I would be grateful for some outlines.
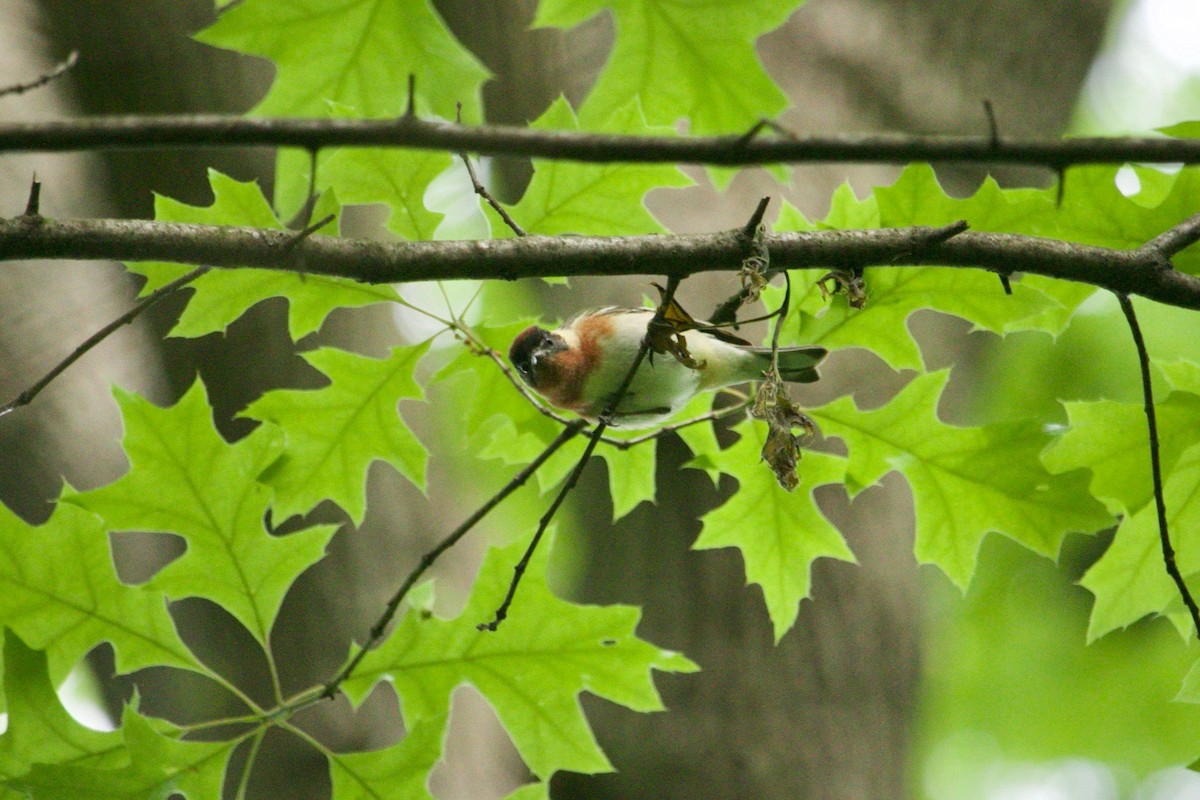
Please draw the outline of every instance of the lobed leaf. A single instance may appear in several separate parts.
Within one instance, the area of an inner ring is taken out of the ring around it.
[[[916,555],[921,563],[936,563],[960,589],[968,586],[984,534],[997,531],[1041,554],[1055,557],[1064,536],[1071,531],[1091,532],[1110,525],[1113,518],[1086,492],[1083,473],[1052,475],[1040,464],[1039,455],[1051,438],[1037,421],[1026,420],[969,428],[945,425],[935,411],[949,374],[945,371],[917,377],[883,407],[869,411],[859,410],[849,398],[841,398],[809,412],[827,436],[841,437],[850,451],[846,485],[853,495],[895,469],[905,476],[912,490],[916,523]]]
[[[673,165],[624,163],[588,164],[534,158],[534,174],[520,201],[511,210],[511,215],[527,233],[542,235],[574,234],[631,235],[665,231],[644,206],[644,196],[653,188],[690,186],[694,182]],[[628,100],[592,128],[599,131],[648,135],[665,133],[664,129],[647,126],[638,102]],[[568,102],[560,97],[530,127],[545,130],[579,130],[580,126]],[[503,237],[514,235],[505,225],[496,223],[493,214],[492,235]]]
[[[1092,641],[1115,629],[1125,627],[1151,613],[1166,613],[1178,597],[1176,586],[1165,570],[1156,505],[1149,503],[1122,521],[1110,547],[1083,577],[1080,583],[1096,596],[1088,629],[1088,640]],[[1200,446],[1194,445],[1179,456],[1173,468],[1164,471],[1164,495],[1169,529],[1179,568],[1195,591],[1194,574],[1200,570]],[[1194,634],[1190,618],[1180,609],[1175,614],[1186,620],[1179,624],[1186,640]]]
[[[203,386],[198,381],[174,406],[163,409],[118,388],[115,393],[127,427],[123,443],[132,468],[113,484],[91,491],[68,495],[67,499],[101,516],[109,530],[161,531],[181,535],[188,544],[187,552],[156,575],[149,584],[174,598],[203,597],[220,604],[264,644],[285,593],[301,572],[323,556],[325,546],[335,530],[333,526],[318,526],[281,537],[271,536],[263,525],[272,491],[257,479],[284,451],[284,438],[281,430],[266,424],[235,444],[226,443],[215,429]]]
[[[121,730],[130,761],[121,767],[107,768],[76,764],[36,764],[13,785],[40,800],[165,800],[173,796],[182,796],[191,800],[204,800],[220,797],[226,763],[239,741],[211,742],[182,741],[178,736],[158,732],[153,725],[130,708],[126,708]]]
[[[115,573],[107,534],[95,516],[69,504],[59,503],[47,523],[34,528],[0,504],[0,622],[17,633],[30,647],[47,651],[53,677],[61,681],[75,664],[95,646],[106,641],[114,646],[117,672],[125,673],[146,667],[160,665],[203,671],[176,631],[161,594],[146,587],[123,585]]]
[[[760,457],[766,434],[765,426],[746,421],[735,427],[740,439],[730,447],[710,457],[709,464],[736,478],[740,488],[725,504],[702,517],[703,527],[694,547],[699,550],[733,546],[740,548],[745,564],[747,581],[761,585],[777,643],[796,621],[800,601],[809,596],[811,581],[811,563],[821,556],[854,562],[854,556],[839,532],[819,510],[812,493],[817,486],[843,483],[847,463],[842,457],[806,450],[799,464],[800,485],[791,493],[783,489]]]
[[[442,754],[442,737],[446,724],[446,717],[433,717],[411,727],[399,743],[378,750],[343,753],[326,751],[335,800],[377,800],[390,797],[418,798],[431,798],[427,785],[429,775]]]
[[[507,620],[495,632],[477,630],[476,624],[489,620],[505,593],[526,543],[520,540],[507,548],[489,550],[462,615],[452,620],[405,615],[389,638],[366,656],[357,672],[342,687],[355,704],[361,702],[379,679],[391,680],[398,694],[406,723],[410,726],[447,713],[453,689],[465,681],[473,684],[490,703],[531,771],[541,779],[560,769],[589,773],[611,769],[595,741],[579,706],[578,695],[582,690],[640,712],[661,710],[662,704],[651,680],[651,669],[685,673],[697,667],[681,655],[653,647],[633,635],[640,612],[628,606],[579,606],[556,598],[544,583],[548,544],[543,541],[521,583]]]
[[[366,480],[368,468],[376,459],[387,462],[419,488],[424,488],[427,452],[397,413],[398,400],[424,397],[414,377],[414,369],[429,347],[429,341],[415,346],[394,348],[389,357],[379,360],[327,347],[303,354],[306,361],[330,378],[330,386],[316,390],[277,390],[268,392],[249,406],[241,415],[272,424],[284,432],[285,441],[281,455],[261,477],[275,491],[271,506],[277,520],[306,513],[327,498],[341,506],[357,526],[361,524],[366,510]]]
[[[774,117],[786,107],[787,98],[766,73],[753,47],[759,37],[783,24],[800,4],[797,0],[712,0],[698,5],[664,0],[618,0],[609,3],[598,0],[545,0],[539,4],[534,26],[574,27],[601,10],[610,9],[617,29],[613,50],[582,108],[586,119],[603,119],[634,96],[639,98],[652,125],[674,125],[680,118],[688,119],[693,134],[740,133],[763,118]]]
[[[0,787],[18,791],[14,786],[36,764],[70,764],[78,766],[113,767],[128,763],[129,755],[120,733],[93,730],[79,723],[63,708],[48,674],[46,653],[29,648],[10,628],[4,632],[4,692],[7,702],[7,729],[0,736]]]
[[[340,307],[358,307],[383,302],[399,302],[399,296],[392,287],[362,284],[349,279],[284,271],[246,268],[235,270],[211,270],[188,285],[195,292],[170,335],[184,337],[197,337],[226,330],[228,326],[261,301],[277,296],[285,297],[289,303],[289,333],[295,340],[319,329],[330,312]],[[156,220],[214,225],[237,225],[279,230],[284,229],[255,182],[239,182],[210,169],[209,177],[214,195],[213,205],[206,207],[191,206],[156,195]],[[130,271],[148,277],[142,292],[148,293],[193,269],[182,265],[145,262],[130,264]],[[337,202],[328,193],[314,211],[313,218],[318,220],[335,208]]]

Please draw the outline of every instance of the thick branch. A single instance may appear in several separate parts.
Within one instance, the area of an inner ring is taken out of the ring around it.
[[[621,237],[527,237],[507,240],[384,242],[316,236],[297,243],[293,232],[142,221],[108,220],[54,220],[20,217],[0,221],[0,261],[44,258],[88,260],[161,261],[222,267],[261,267],[347,277],[374,284],[459,279],[514,279],[527,277],[654,274],[682,276],[709,271],[737,271],[746,255],[739,231],[706,234]],[[939,242],[939,228],[908,228],[763,234],[773,268],[853,269],[868,266],[899,267],[924,265],[981,268],[1004,274],[1026,272],[1091,284],[1124,294],[1135,294],[1170,305],[1200,309],[1200,279],[1164,267],[1164,251],[1153,243],[1133,250],[1116,250],[1029,236],[968,231]]]
[[[920,136],[897,134],[773,137],[754,129],[754,134],[711,137],[635,136],[540,130],[510,126],[465,126],[404,116],[396,119],[269,119],[206,115],[188,116],[116,116],[1,124],[0,151],[56,151],[180,147],[297,147],[312,150],[340,146],[404,147],[497,156],[532,157],[590,162],[644,162],[728,165],[813,162],[902,163],[921,161],[1025,164],[1059,170],[1072,165],[1091,163],[1200,163],[1200,140],[1159,137],[999,139],[988,136]]]

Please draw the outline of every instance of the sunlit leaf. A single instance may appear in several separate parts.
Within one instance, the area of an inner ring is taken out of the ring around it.
[[[355,703],[361,702],[380,678],[393,682],[408,725],[447,713],[452,691],[465,680],[487,697],[532,773],[543,778],[559,768],[592,774],[610,769],[582,714],[577,695],[585,691],[640,712],[660,710],[663,706],[651,679],[651,671],[688,672],[696,667],[681,655],[656,648],[633,635],[640,613],[626,606],[582,606],[557,599],[546,586],[544,576],[549,541],[544,542],[526,572],[506,621],[495,631],[479,631],[476,626],[491,619],[508,586],[526,542],[521,540],[508,547],[489,551],[463,613],[453,620],[405,615],[387,641],[367,655],[357,673],[342,686]]]
[[[189,550],[152,579],[152,585],[174,598],[201,597],[215,601],[241,622],[259,641],[265,643],[285,592],[300,573],[320,558],[335,528],[322,525],[277,538],[263,527],[272,490],[256,479],[283,453],[284,434],[274,426],[263,425],[238,443],[228,444],[215,429],[203,386],[198,381],[174,406],[162,409],[135,395],[117,389],[116,395],[127,427],[123,444],[132,466],[123,477],[103,488],[69,496],[72,501],[100,515],[110,530],[137,530],[173,533],[185,538]]]
[[[735,429],[741,436],[735,444],[712,458],[713,465],[738,479],[738,491],[725,504],[704,516],[702,531],[694,546],[697,550],[734,546],[739,548],[745,562],[747,581],[761,585],[777,642],[791,627],[797,618],[799,602],[810,595],[811,563],[821,556],[851,561],[855,559],[841,535],[818,508],[812,493],[817,486],[842,483],[847,463],[840,457],[806,450],[799,463],[800,485],[791,493],[780,487],[772,473],[759,457],[766,434],[766,425],[744,421]]]
[[[262,478],[276,491],[271,504],[278,521],[295,514],[305,514],[323,500],[330,499],[342,507],[356,524],[361,524],[366,508],[366,472],[373,461],[382,459],[419,487],[424,487],[427,453],[396,411],[398,400],[423,396],[412,374],[418,362],[428,348],[428,342],[415,347],[396,347],[388,358],[380,360],[330,348],[304,353],[304,359],[327,376],[331,385],[319,390],[277,390],[269,392],[246,408],[243,415],[276,425],[286,435],[282,454]]]

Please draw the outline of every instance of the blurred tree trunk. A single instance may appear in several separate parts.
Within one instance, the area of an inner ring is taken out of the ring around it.
[[[910,730],[918,686],[920,609],[912,542],[911,502],[904,482],[893,475],[849,505],[840,490],[820,494],[823,506],[845,532],[860,565],[818,561],[814,568],[813,602],[803,603],[797,627],[775,646],[758,588],[745,588],[741,559],[732,551],[689,553],[699,527],[696,519],[734,489],[727,478],[717,493],[697,471],[679,471],[683,448],[664,444],[660,454],[658,506],[644,506],[613,528],[607,503],[582,500],[586,566],[578,594],[587,601],[636,603],[645,607],[640,633],[652,641],[687,653],[706,669],[698,675],[659,677],[668,714],[641,716],[594,700],[585,704],[619,773],[596,777],[561,775],[553,783],[556,798],[843,798],[900,796],[907,792]],[[788,92],[794,106],[780,121],[795,132],[888,130],[951,133],[989,131],[983,100],[992,101],[1000,135],[1059,134],[1067,124],[1083,80],[1104,33],[1109,1],[812,0],[759,46],[768,68]],[[460,36],[498,76],[487,102],[489,119],[519,123],[536,116],[560,88],[575,99],[599,63],[564,54],[605,52],[594,38],[610,35],[604,16],[566,35],[583,37],[587,44],[563,47],[561,33],[524,34],[518,26],[493,24],[496,19],[518,18],[527,4],[471,2],[472,15],[455,16],[459,0],[440,2]],[[741,175],[726,193],[716,194],[702,176],[698,187],[651,197],[651,207],[674,230],[717,230],[741,223],[760,196],[786,197],[810,215],[823,215],[833,189],[848,176],[860,193],[895,177],[892,167],[827,165],[796,168],[792,186],[784,190],[762,171]],[[875,360],[846,355],[829,363],[823,385],[803,400],[851,390],[866,404],[880,404],[901,382]],[[569,311],[594,303],[636,303],[644,287],[629,280],[576,288]],[[687,282],[683,295],[694,313],[729,293],[720,277]],[[951,190],[970,191],[984,171],[956,169],[941,176]],[[929,361],[946,360],[936,342],[949,328],[926,321]],[[595,466],[578,498],[602,497],[607,487]],[[1048,184],[1052,174],[1004,170],[999,177]]]

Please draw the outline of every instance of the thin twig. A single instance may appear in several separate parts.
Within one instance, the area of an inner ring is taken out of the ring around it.
[[[1114,293],[1126,318],[1137,350],[1143,391],[1144,409],[1148,427],[1150,459],[1154,494],[1163,559],[1167,572],[1176,585],[1183,602],[1190,614],[1199,638],[1200,636],[1200,611],[1176,563],[1176,555],[1170,540],[1162,474],[1157,422],[1152,390],[1149,357],[1142,332],[1130,299],[1126,294]]]
[[[42,87],[63,76],[76,65],[79,55],[78,51],[73,50],[65,59],[50,70],[31,81],[0,88],[0,97],[24,93]]]
[[[774,375],[778,378],[778,352],[780,335],[790,309],[791,284],[790,279],[790,274],[784,271],[785,285],[785,290],[782,302],[777,313],[778,317],[774,326],[771,345],[772,367]]]
[[[656,440],[666,435],[700,423],[718,421],[745,409],[750,403],[749,399],[743,397],[733,405],[672,424],[665,425],[652,432],[628,439],[617,439],[606,436],[601,438],[602,442],[621,450],[627,450],[650,441]]]
[[[525,237],[527,233],[511,216],[507,211],[490,193],[478,177],[466,151],[459,151],[459,155],[468,173],[474,192],[484,200],[501,218],[517,237]],[[456,121],[461,122],[461,113],[462,105],[458,102],[457,109],[459,117]]]
[[[983,106],[988,125],[988,136],[990,148],[994,150],[999,149],[1000,143],[999,128],[993,105],[990,99],[983,99]]]
[[[1169,229],[1143,245],[1138,249],[1154,251],[1161,255],[1167,268],[1171,266],[1169,262],[1170,258],[1189,246],[1200,240],[1200,212]]]
[[[130,323],[146,310],[210,270],[209,266],[201,266],[163,286],[144,298],[129,310],[89,337],[65,358],[57,364],[39,380],[0,408],[0,417],[30,403],[56,378],[84,355],[121,327]]]
[[[612,397],[593,430],[588,444],[573,470],[548,509],[539,521],[538,527],[522,557],[514,567],[514,574],[507,591],[492,620],[478,625],[479,630],[495,631],[506,617],[524,573],[538,545],[559,507],[576,484],[611,419],[628,391],[636,374],[650,349],[651,333],[656,324],[661,323],[667,309],[671,304],[680,281],[678,277],[669,276],[661,301],[648,327],[633,361],[622,382]]]
[[[512,478],[505,486],[492,496],[469,517],[423,556],[386,605],[384,611],[372,627],[368,638],[350,661],[334,678],[327,682],[319,697],[331,698],[337,691],[339,686],[353,673],[368,652],[378,644],[399,607],[416,583],[444,552],[452,547],[481,520],[510,494],[523,485],[553,454],[581,431],[587,423],[581,419],[570,423],[562,430],[557,438],[548,444],[541,454]]]
[[[460,156],[466,168],[476,194],[483,198],[513,232],[518,237],[523,237],[528,234],[512,217],[508,212],[490,193],[479,179],[466,152],[460,152]]]
[[[513,568],[513,576],[503,600],[496,610],[492,621],[477,624],[477,630],[496,631],[507,616],[510,607],[522,578],[535,551],[549,525],[565,498],[574,487],[592,455],[607,424],[602,418],[596,426],[581,457],[549,507],[539,521],[538,528],[521,558]]]
[[[294,248],[309,237],[330,223],[336,218],[336,214],[329,214],[317,221],[307,224],[301,229],[294,232],[285,244],[286,248]]]

